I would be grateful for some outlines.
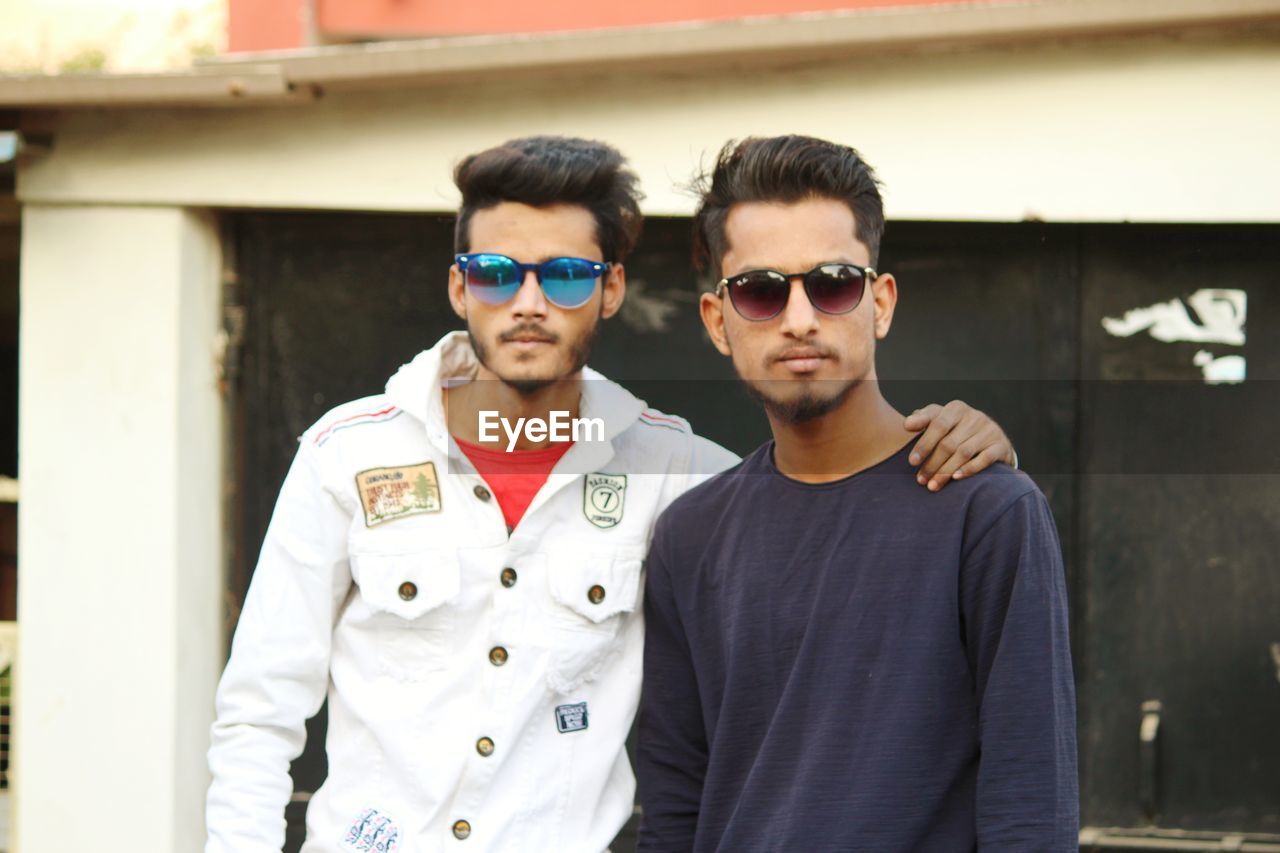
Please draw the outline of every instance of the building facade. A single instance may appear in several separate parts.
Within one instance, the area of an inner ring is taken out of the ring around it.
[[[0,79],[0,114],[19,135],[16,198],[21,217],[19,600],[13,850],[199,850],[212,695],[282,456],[307,419],[369,384],[433,339],[447,269],[452,166],[462,155],[522,134],[556,133],[605,138],[622,148],[641,175],[651,227],[635,263],[651,301],[601,354],[607,373],[652,380],[625,349],[688,335],[675,351],[699,360],[696,327],[660,318],[691,309],[694,277],[680,266],[692,197],[681,187],[728,138],[805,132],[855,145],[882,176],[905,300],[926,297],[886,355],[904,380],[970,382],[962,393],[991,397],[1066,529],[1081,687],[1083,785],[1087,844],[1124,846],[1126,838],[1242,834],[1280,849],[1275,783],[1278,646],[1267,645],[1280,595],[1266,556],[1280,528],[1280,466],[1265,451],[1256,471],[1205,448],[1238,448],[1261,436],[1254,393],[1280,374],[1280,352],[1258,332],[1277,312],[1274,239],[1280,231],[1280,112],[1269,108],[1280,73],[1280,1],[1146,3],[1049,0],[1040,3],[819,13],[774,19],[317,48],[154,76]],[[1105,379],[1189,389],[1173,410],[1106,399]],[[755,439],[677,402],[670,406],[731,445]],[[1194,430],[1180,440],[1142,442],[1177,423]],[[405,313],[423,318],[421,335],[387,324]],[[1213,701],[1232,685],[1244,692],[1237,709]]]

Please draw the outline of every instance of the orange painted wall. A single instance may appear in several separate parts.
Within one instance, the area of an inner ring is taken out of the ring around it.
[[[441,0],[316,0],[318,22],[323,33],[334,35],[452,35],[511,32],[543,32],[657,24],[680,21],[715,20],[855,8],[937,4],[937,0],[645,0],[641,2],[598,0],[553,0],[546,2],[511,0],[471,0],[464,2]]]
[[[233,52],[243,52],[302,47],[307,44],[305,17],[307,0],[228,0],[228,51]]]
[[[323,39],[337,41],[364,38],[393,38],[522,32],[531,33],[649,25],[685,21],[703,21],[864,8],[957,4],[938,0],[646,0],[637,3],[626,0],[438,0],[230,0],[230,50],[237,51],[301,46],[305,43],[304,12],[306,2],[314,2],[317,31]]]

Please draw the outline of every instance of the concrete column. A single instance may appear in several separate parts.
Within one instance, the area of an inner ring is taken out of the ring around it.
[[[213,217],[179,208],[27,205],[23,210],[20,377],[19,640],[15,717],[16,851],[72,850],[171,853],[202,848],[207,742],[215,683],[223,661],[221,511],[222,412],[215,386],[214,340],[219,320],[219,246]]]

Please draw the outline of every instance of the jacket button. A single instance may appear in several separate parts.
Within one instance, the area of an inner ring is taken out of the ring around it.
[[[513,568],[507,567],[502,569],[500,576],[500,581],[503,587],[510,588],[516,584],[517,578],[517,572]]]
[[[484,502],[488,502],[491,498],[491,493],[484,485],[476,485],[473,490],[473,492],[478,499]]]
[[[508,661],[508,652],[503,646],[496,646],[489,653],[489,659],[492,665],[497,666],[502,666]]]
[[[593,604],[600,604],[605,598],[605,589],[600,585],[594,585],[588,590],[587,594],[588,600]]]
[[[405,581],[399,586],[398,593],[401,599],[408,601],[413,600],[417,594],[417,587],[413,582]]]
[[[467,820],[458,820],[453,824],[452,828],[453,836],[459,840],[464,840],[470,836],[471,832],[471,826]]]
[[[476,751],[483,757],[488,757],[493,754],[495,747],[493,740],[488,737],[481,737],[476,744]]]

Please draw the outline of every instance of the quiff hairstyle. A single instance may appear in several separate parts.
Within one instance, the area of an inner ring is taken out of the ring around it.
[[[454,170],[454,180],[462,196],[455,229],[455,253],[470,251],[469,226],[473,213],[510,201],[540,207],[561,204],[579,205],[590,211],[596,222],[596,237],[606,262],[621,262],[629,255],[638,240],[642,224],[638,179],[618,150],[602,142],[559,136],[535,136],[511,140],[463,159]]]
[[[872,169],[852,147],[806,136],[788,135],[768,138],[753,137],[727,143],[719,153],[714,169],[695,180],[694,188],[700,199],[693,223],[694,262],[699,271],[719,277],[721,261],[729,249],[725,226],[730,209],[736,204],[752,202],[793,203],[813,198],[830,199],[846,203],[854,215],[857,238],[869,248],[871,266],[876,265],[884,225],[883,206],[877,177]]]

